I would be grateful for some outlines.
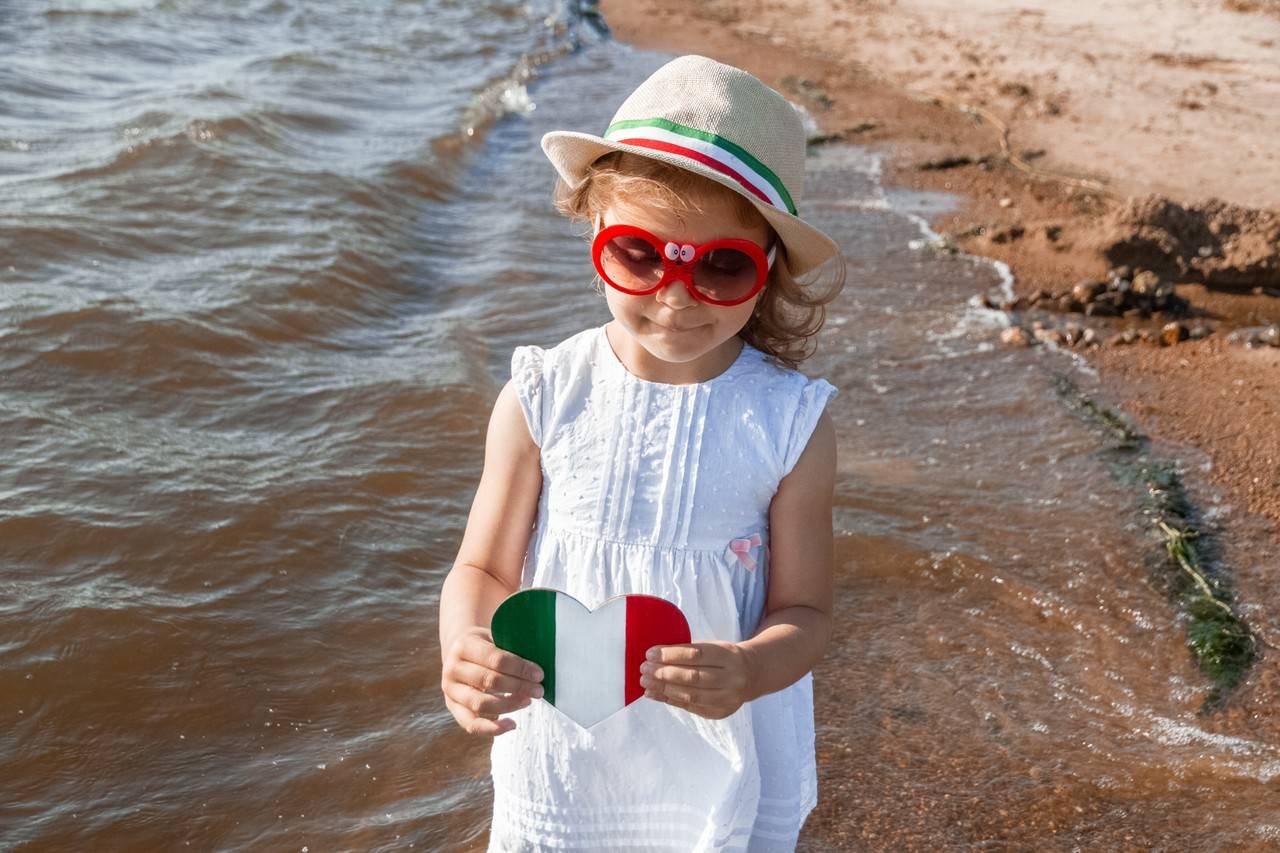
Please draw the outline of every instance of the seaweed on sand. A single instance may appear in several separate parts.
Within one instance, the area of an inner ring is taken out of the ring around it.
[[[1177,469],[1172,463],[1150,457],[1148,440],[1132,428],[1124,418],[1087,396],[1069,377],[1056,375],[1053,383],[1063,402],[1108,437],[1115,475],[1122,481],[1144,488],[1143,511],[1163,545],[1165,554],[1163,578],[1171,594],[1181,603],[1187,623],[1186,644],[1202,673],[1214,682],[1201,710],[1203,714],[1215,710],[1245,675],[1257,656],[1257,640],[1233,605],[1233,598],[1229,580],[1206,555],[1205,534],[1196,526],[1193,509]]]

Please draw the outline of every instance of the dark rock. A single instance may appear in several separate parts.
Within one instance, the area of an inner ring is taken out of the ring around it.
[[[987,234],[991,242],[1001,244],[1011,242],[1021,238],[1025,234],[1025,229],[1020,225],[1012,225],[1008,226],[1000,226],[993,229]]]
[[[1097,297],[1106,291],[1106,284],[1092,279],[1085,279],[1074,285],[1071,291],[1071,295],[1079,302],[1086,305],[1093,301]]]
[[[824,90],[817,84],[807,79],[793,75],[789,75],[780,81],[781,88],[814,102],[823,110],[829,110],[835,103]]]
[[[1159,276],[1153,272],[1146,270],[1141,270],[1132,277],[1132,292],[1137,295],[1144,296],[1154,296],[1156,289],[1160,284]]]
[[[1049,343],[1061,346],[1063,342],[1063,334],[1056,329],[1044,328],[1034,330],[1033,334],[1036,340],[1045,343]]]
[[[954,156],[929,160],[921,163],[917,165],[917,169],[923,171],[945,170],[973,164],[975,162],[972,157],[965,155]]]

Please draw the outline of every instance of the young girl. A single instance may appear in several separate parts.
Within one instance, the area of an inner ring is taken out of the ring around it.
[[[845,274],[835,243],[795,215],[804,176],[805,138],[800,118],[784,98],[744,71],[697,56],[685,56],[659,69],[624,102],[604,136],[549,132],[541,144],[562,178],[558,206],[593,229],[592,253],[613,321],[581,332],[549,349],[522,345],[512,355],[512,379],[498,395],[488,430],[483,472],[458,556],[441,594],[442,687],[447,707],[466,732],[491,737],[494,804],[489,850],[791,850],[817,796],[810,670],[823,655],[830,629],[835,436],[825,405],[836,388],[795,371]],[[503,598],[527,586],[554,587],[594,609],[614,595],[657,595],[679,606],[689,622],[693,643],[653,647],[641,668],[645,697],[586,729],[543,701],[538,666],[494,647],[488,625]],[[795,280],[830,259],[831,287],[821,294]]]

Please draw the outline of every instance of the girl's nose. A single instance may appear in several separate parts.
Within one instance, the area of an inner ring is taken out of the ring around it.
[[[697,304],[697,300],[689,293],[685,279],[679,276],[673,276],[670,281],[656,292],[656,297],[661,303],[674,310],[680,310]]]

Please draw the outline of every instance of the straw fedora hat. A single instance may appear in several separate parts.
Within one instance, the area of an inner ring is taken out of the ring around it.
[[[794,277],[808,272],[839,252],[837,244],[821,231],[803,221],[797,214],[804,183],[806,139],[801,117],[782,95],[741,69],[693,54],[673,59],[653,73],[622,103],[602,136],[569,131],[553,131],[542,136],[541,147],[567,185],[575,188],[584,178],[592,161],[614,150],[653,158],[702,175],[748,198],[774,229],[785,247],[787,268]]]

